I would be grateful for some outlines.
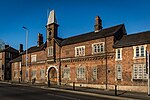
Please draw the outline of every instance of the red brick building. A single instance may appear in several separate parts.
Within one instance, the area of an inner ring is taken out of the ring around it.
[[[12,78],[11,74],[12,70],[11,71],[11,66],[10,61],[15,58],[19,56],[19,50],[17,50],[8,45],[5,45],[5,50],[4,48],[1,52],[0,50],[0,80],[11,80],[11,76]]]
[[[146,73],[146,51],[150,51],[150,31],[148,31],[146,32],[137,33],[133,34],[124,36],[121,40],[115,43],[114,48],[116,48],[116,60],[115,58],[116,66],[116,83],[120,85],[120,89],[125,89],[133,91],[147,91],[147,83],[148,76]]]
[[[42,83],[46,82],[50,79],[51,84],[59,84],[57,85],[63,84],[72,85],[73,82],[75,82],[77,86],[93,87],[97,88],[110,89],[114,89],[114,85],[118,85],[119,89],[130,90],[135,91],[144,87],[146,92],[147,84],[147,80],[145,72],[145,50],[150,50],[148,46],[150,42],[149,37],[150,32],[145,32],[133,35],[127,35],[124,24],[122,24],[102,29],[102,21],[98,15],[95,19],[94,31],[76,36],[66,38],[62,38],[58,37],[58,24],[55,15],[54,11],[51,11],[48,20],[46,27],[47,33],[46,31],[47,36],[45,44],[43,41],[43,37],[40,33],[38,36],[38,45],[28,49],[28,66],[25,65],[26,59],[25,51],[21,56],[22,60],[21,60],[21,67],[22,73],[21,75],[22,81],[32,81],[34,78],[36,83]],[[12,63],[13,68],[14,68],[16,61]],[[142,78],[139,76],[141,73],[142,68]],[[12,70],[12,74],[14,74],[14,70]],[[135,39],[140,36],[141,38]],[[138,87],[135,86],[142,86]],[[141,67],[138,66],[143,66]]]

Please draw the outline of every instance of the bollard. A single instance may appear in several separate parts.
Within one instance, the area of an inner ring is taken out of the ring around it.
[[[19,79],[19,84],[20,82],[20,77]]]
[[[115,85],[115,96],[117,96],[117,85]]]
[[[73,82],[73,90],[75,90],[75,82]]]
[[[48,87],[50,87],[50,80],[48,80]]]

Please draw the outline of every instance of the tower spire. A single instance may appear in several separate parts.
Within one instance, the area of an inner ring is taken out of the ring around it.
[[[46,29],[47,27],[47,39],[50,40],[53,38],[56,38],[57,37],[57,33],[58,27],[59,26],[57,22],[56,17],[54,10],[52,10],[51,12],[50,10],[49,16],[47,22]]]
[[[51,10],[48,18],[47,25],[54,24],[52,23],[58,24],[56,19],[55,12],[53,9],[52,12]]]

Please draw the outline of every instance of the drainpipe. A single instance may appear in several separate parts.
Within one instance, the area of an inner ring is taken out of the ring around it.
[[[108,71],[107,60],[107,50],[106,37],[105,38],[105,66],[106,70],[105,68],[106,73],[106,77],[105,81],[106,81],[105,85],[106,87],[106,91],[108,88],[108,74],[107,76],[108,72],[107,69]]]
[[[60,45],[59,52],[59,85],[61,85],[61,49],[62,47]]]

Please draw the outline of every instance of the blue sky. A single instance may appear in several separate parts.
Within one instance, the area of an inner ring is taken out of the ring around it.
[[[8,44],[17,49],[18,49],[20,43],[24,44],[24,48],[25,46],[25,30],[21,28],[23,27],[21,26],[26,26],[29,30],[29,41],[28,46],[30,47],[36,45],[37,45],[37,37],[38,33],[42,33],[44,36],[44,40],[45,42],[46,34],[46,30],[45,26],[47,22],[47,12],[54,9],[56,14],[57,20],[60,26],[59,27],[59,31],[58,35],[63,38],[81,34],[95,30],[94,29],[94,24],[95,16],[99,15],[101,18],[103,22],[103,28],[105,28],[119,24],[125,24],[126,29],[128,34],[132,34],[138,32],[146,31],[150,30],[150,0],[0,0],[0,38]]]

